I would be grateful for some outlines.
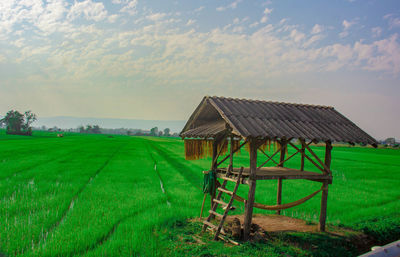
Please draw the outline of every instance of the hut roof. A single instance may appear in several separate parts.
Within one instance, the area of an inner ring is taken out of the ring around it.
[[[271,139],[282,138],[300,138],[308,140],[321,141],[329,141],[370,144],[376,147],[377,141],[332,107],[315,105],[297,104],[266,101],[205,96],[193,113],[180,134],[181,137],[204,138],[214,137],[228,130],[233,134],[245,138],[267,138]]]

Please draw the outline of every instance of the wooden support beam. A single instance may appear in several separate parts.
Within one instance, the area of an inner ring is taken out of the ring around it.
[[[322,190],[321,203],[321,207],[319,223],[319,231],[324,232],[325,232],[326,220],[327,212],[327,208],[328,190],[328,182],[323,182],[324,189]]]
[[[304,165],[305,155],[304,157],[305,153],[305,143],[304,139],[300,139],[301,145],[301,161],[300,170],[303,171],[304,171]]]
[[[228,155],[223,159],[219,162],[218,162],[216,166],[218,167],[219,166],[229,158],[230,158],[230,154]],[[241,149],[247,142],[246,140],[245,142],[240,145],[237,149],[235,149],[233,153],[235,153]]]
[[[256,140],[252,139],[249,143],[250,143],[250,167],[249,186],[248,199],[245,204],[244,228],[244,241],[247,241],[249,237],[250,233],[250,228],[252,221],[253,208],[255,196],[256,182],[257,157],[257,151],[258,145]]]
[[[284,159],[285,161],[285,156],[287,145],[287,141],[284,139],[283,138],[280,142],[281,146],[280,153],[280,161],[278,165],[279,167],[283,167]],[[277,189],[277,205],[281,205],[282,197],[282,185],[283,181],[280,177],[278,180]],[[280,215],[280,210],[277,210],[275,214]]]
[[[325,230],[326,222],[327,210],[328,190],[328,183],[326,180],[323,184],[324,187],[322,192],[321,201],[321,208],[319,224],[319,230],[322,232],[326,231]],[[330,172],[331,156],[331,152],[332,146],[330,141],[326,141],[325,159],[325,163],[324,163],[328,171],[329,170]]]
[[[308,155],[304,154],[305,157],[316,167],[323,172],[326,173],[324,169],[325,168],[320,167],[315,161],[311,159]],[[291,146],[297,150],[299,150],[300,151],[298,147],[297,147],[293,144],[290,142],[288,142]],[[305,145],[306,147],[308,146],[306,145]]]
[[[264,162],[264,163],[260,165],[257,169],[259,169],[264,166],[271,160],[276,164],[278,165],[278,163],[274,160],[272,159],[276,154],[280,152],[280,150],[278,150],[271,156],[270,156],[267,154],[261,149],[258,149],[267,157],[269,158]]]
[[[314,152],[309,146],[310,145],[305,145],[306,148],[312,155],[321,165],[323,168],[323,172],[326,173],[330,174],[331,172],[330,173],[330,168],[326,166],[327,165],[322,162],[322,161]]]
[[[229,164],[229,172],[233,171],[233,158],[234,154],[233,143],[233,137],[231,134],[230,141],[230,153],[229,157],[230,155]]]
[[[216,162],[218,158],[218,141],[216,140],[213,141],[212,156],[212,161],[211,170],[214,171],[215,171],[216,167]],[[213,191],[211,194],[211,199],[210,197],[211,205],[211,209],[214,203],[214,200],[216,192],[216,191],[215,187]],[[216,184],[216,179],[215,177],[214,184],[215,186]],[[212,215],[211,220],[213,217]]]

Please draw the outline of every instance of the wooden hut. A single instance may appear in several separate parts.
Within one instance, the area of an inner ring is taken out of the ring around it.
[[[217,239],[227,212],[222,215],[215,212],[219,204],[229,205],[219,200],[221,193],[226,192],[232,194],[232,199],[245,201],[244,232],[244,240],[248,239],[252,219],[253,207],[274,210],[280,215],[280,210],[295,206],[307,200],[322,191],[319,225],[320,232],[325,230],[328,190],[329,185],[332,181],[332,174],[330,169],[332,142],[346,142],[352,144],[358,143],[369,144],[376,147],[378,142],[332,107],[324,106],[287,103],[205,96],[186,124],[180,135],[185,141],[185,154],[187,159],[196,159],[208,155],[212,156],[211,171],[215,172],[216,177],[225,180],[221,187],[217,188],[218,198],[215,189],[212,195],[210,215],[205,222],[204,228],[213,226],[208,222],[215,216],[219,216],[222,220],[219,227],[215,227]],[[295,202],[287,204],[281,204],[283,179],[303,179],[321,182],[321,189],[306,197]],[[277,179],[277,196],[276,205],[266,206],[254,202],[257,180],[270,180]],[[249,189],[247,199],[241,199],[228,190],[224,189],[225,181],[231,181],[249,185]],[[249,149],[250,161],[249,166],[240,169],[234,165],[234,153],[247,144]],[[322,161],[314,152],[310,146],[311,143],[323,143],[325,147],[325,157]],[[286,168],[284,163],[297,154],[301,155],[298,169]],[[305,160],[311,162],[321,172],[304,171]],[[265,146],[274,142],[279,146],[273,154],[266,154]],[[261,165],[257,166],[258,153],[266,160]],[[286,156],[288,147],[292,147],[296,151],[292,155]],[[229,153],[221,160],[217,160],[228,150],[228,143],[230,147]],[[229,159],[228,167],[220,166]],[[279,154],[279,162],[272,158]],[[274,166],[266,167],[266,163],[274,163]],[[298,144],[293,143],[294,139],[298,140]]]

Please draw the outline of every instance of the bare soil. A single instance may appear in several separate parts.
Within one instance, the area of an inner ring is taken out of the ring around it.
[[[257,224],[263,231],[270,232],[317,232],[318,230],[317,225],[311,224],[303,220],[299,219],[291,218],[286,216],[280,215],[263,215],[257,214],[253,215],[252,222],[253,224]],[[233,215],[227,217],[226,220],[228,224],[232,222],[234,218],[238,218],[243,225],[244,219],[244,215]]]

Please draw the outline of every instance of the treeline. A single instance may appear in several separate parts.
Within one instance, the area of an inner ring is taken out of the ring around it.
[[[5,126],[7,135],[8,134],[21,135],[32,135],[32,130],[31,125],[35,120],[36,122],[37,118],[36,114],[32,113],[31,111],[27,111],[23,113],[21,113],[18,111],[14,110],[10,110],[0,121],[0,126]]]
[[[86,125],[86,127],[82,126],[78,126],[78,132],[80,133],[95,134],[117,134],[122,135],[143,136],[158,136],[175,137],[179,137],[178,133],[172,133],[171,135],[171,132],[169,128],[165,128],[164,130],[159,130],[158,127],[154,127],[149,130],[135,129],[122,128],[110,129],[106,128],[102,128],[98,125]]]

